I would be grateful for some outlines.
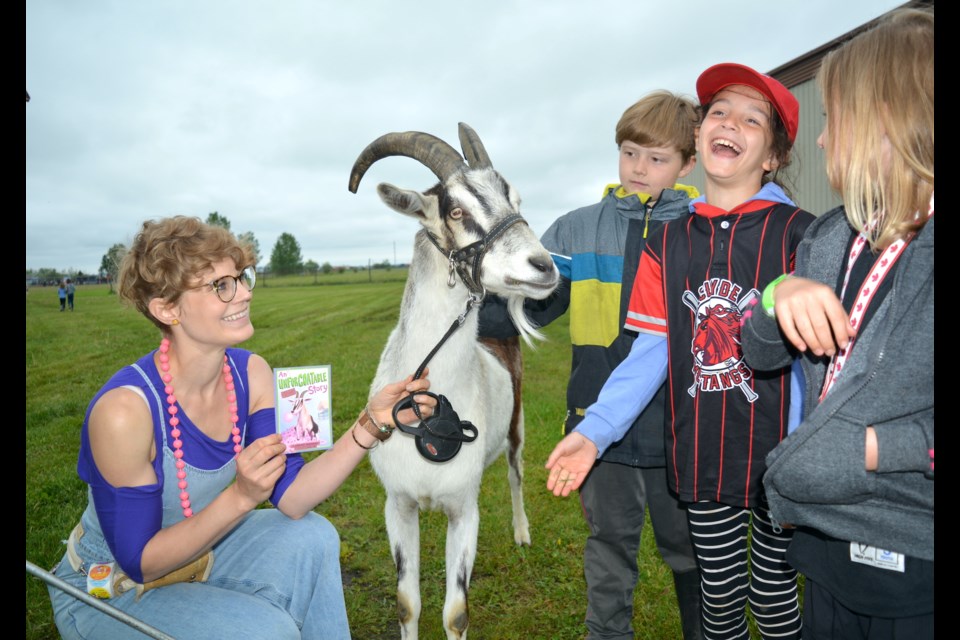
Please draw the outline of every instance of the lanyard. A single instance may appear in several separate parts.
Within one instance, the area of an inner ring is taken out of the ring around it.
[[[867,310],[881,284],[915,234],[911,233],[904,238],[898,239],[884,250],[876,260],[860,287],[849,314],[849,320],[852,327],[859,328]],[[856,341],[855,337],[850,340],[845,348],[839,350],[831,359],[820,396],[821,403],[839,376],[846,361]],[[867,245],[867,230],[871,229],[872,223],[867,229],[859,233],[850,250],[847,262],[846,270],[839,297],[843,300],[853,267],[863,250]],[[927,215],[932,216],[934,212],[933,198],[931,197],[930,208]]]

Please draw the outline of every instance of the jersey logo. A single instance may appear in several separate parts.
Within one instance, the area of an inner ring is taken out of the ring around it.
[[[753,288],[741,297],[742,288],[726,279],[713,278],[700,285],[697,293],[687,290],[682,294],[683,302],[695,315],[694,336],[691,345],[694,381],[687,392],[694,398],[698,389],[703,392],[725,391],[738,387],[751,404],[759,397],[750,386],[752,371],[743,361],[740,339],[740,321],[744,310],[755,300],[760,298],[760,292]]]

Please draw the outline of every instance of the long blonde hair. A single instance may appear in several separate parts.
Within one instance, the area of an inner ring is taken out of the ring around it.
[[[882,248],[923,226],[934,187],[934,22],[932,10],[902,9],[893,12],[873,27],[824,57],[817,79],[827,113],[828,126],[824,133],[824,146],[827,151],[827,172],[831,185],[843,199],[848,219],[855,229],[866,232],[874,249]]]

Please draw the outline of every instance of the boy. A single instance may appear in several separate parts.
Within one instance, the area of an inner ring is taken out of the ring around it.
[[[700,120],[693,102],[659,90],[642,98],[624,112],[616,127],[620,185],[608,185],[600,202],[573,211],[556,220],[541,238],[558,267],[563,281],[555,294],[544,301],[528,301],[526,308],[531,319],[542,327],[570,309],[571,365],[564,432],[569,434],[583,418],[586,408],[595,402],[605,380],[630,351],[635,334],[621,332],[640,256],[648,235],[666,221],[689,214],[688,200],[699,195],[696,189],[675,182],[690,173],[695,163],[695,128]],[[664,452],[664,387],[638,418],[624,438],[609,448],[597,462],[579,492],[590,533],[585,546],[584,563],[588,602],[586,621],[589,639],[616,638],[632,639],[633,595],[638,574],[637,559],[646,506],[649,510],[659,551],[672,570],[685,640],[700,638],[699,575],[684,510],[667,489]],[[480,335],[488,337],[517,335],[497,298],[489,298],[480,314]]]

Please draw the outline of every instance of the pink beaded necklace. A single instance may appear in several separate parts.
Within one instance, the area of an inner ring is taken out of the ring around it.
[[[183,456],[182,443],[180,439],[181,432],[178,427],[179,423],[177,401],[172,383],[172,376],[169,372],[170,368],[169,361],[170,339],[162,338],[159,348],[159,358],[162,379],[165,384],[164,391],[167,395],[169,421],[177,470],[178,486],[180,490],[180,498],[184,516],[189,519],[193,514],[189,495],[185,469],[186,463],[182,460]],[[235,456],[241,452],[241,440],[234,381],[225,353],[222,371],[227,394]]]

